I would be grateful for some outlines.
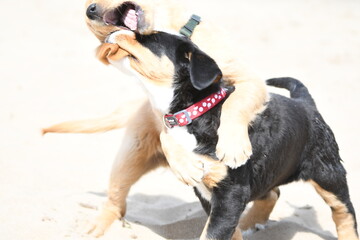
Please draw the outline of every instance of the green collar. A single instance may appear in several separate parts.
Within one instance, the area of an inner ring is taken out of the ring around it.
[[[180,30],[180,34],[184,35],[186,37],[191,38],[192,35],[197,25],[201,22],[201,18],[200,17],[196,15],[192,15],[188,22],[187,22],[185,26],[183,26]]]

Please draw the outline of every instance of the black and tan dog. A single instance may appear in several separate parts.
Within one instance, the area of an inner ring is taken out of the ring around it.
[[[109,36],[109,42],[117,44],[120,52],[125,52],[129,56],[121,60],[135,72],[150,92],[153,110],[160,121],[163,117],[167,126],[161,126],[161,144],[169,164],[177,158],[184,158],[188,161],[200,161],[204,168],[203,182],[195,187],[195,191],[209,217],[200,239],[242,239],[240,229],[246,229],[267,220],[279,196],[278,186],[294,181],[302,180],[311,184],[331,208],[339,240],[358,240],[356,217],[349,195],[345,170],[342,165],[334,135],[317,110],[315,104],[306,87],[297,80],[289,78],[272,79],[267,81],[268,85],[289,89],[291,98],[273,94],[261,113],[253,120],[249,132],[254,152],[246,164],[236,169],[230,169],[216,159],[217,130],[219,126],[222,105],[226,96],[233,90],[231,86],[225,86],[221,79],[222,74],[215,61],[185,38],[160,32],[144,36],[127,31],[119,31]],[[242,217],[241,215],[246,205],[250,200],[255,202],[248,214]],[[200,107],[209,108],[206,113],[197,117]],[[149,72],[156,71],[156,78],[149,78]],[[195,110],[189,110],[189,106],[195,106]],[[186,124],[181,124],[181,119],[185,120]],[[210,107],[208,103],[216,105]]]

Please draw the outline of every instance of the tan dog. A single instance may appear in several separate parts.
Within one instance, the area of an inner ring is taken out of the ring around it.
[[[224,163],[233,168],[240,166],[248,159],[252,152],[247,130],[249,124],[257,111],[267,99],[265,84],[259,79],[245,69],[235,56],[231,55],[235,44],[231,42],[231,37],[224,33],[221,28],[217,29],[215,24],[204,19],[196,28],[191,38],[193,42],[216,60],[223,72],[226,80],[235,84],[236,90],[224,107],[228,109],[223,114],[219,131],[218,156],[222,159]],[[115,23],[115,19],[114,12],[119,12],[124,5],[131,4],[128,8],[136,8],[140,15],[136,30],[143,34],[149,33],[154,30],[163,30],[177,32],[187,21],[190,15],[181,11],[181,6],[179,1],[169,0],[146,0],[130,1],[108,0],[88,0],[86,4],[87,11],[94,15],[93,19],[86,17],[86,22],[90,29],[101,42],[112,32],[125,27],[124,23],[119,22],[117,27],[111,24]],[[93,132],[113,129],[125,126],[117,124],[110,124],[102,119],[92,129],[91,126],[94,122],[83,122],[86,127],[81,127],[80,130],[71,127],[71,125],[57,125],[57,128],[51,128],[45,129],[45,132],[49,131],[64,132]],[[114,116],[122,112],[120,107],[110,118],[114,119]],[[242,134],[233,135],[235,126]],[[243,146],[240,148],[235,148],[232,146]],[[101,124],[101,128],[96,127]]]
[[[162,151],[159,138],[161,125],[156,119],[145,122],[133,116],[138,112],[152,114],[150,103],[146,98],[141,101],[137,102],[138,108],[133,105],[122,106],[112,114],[106,117],[98,119],[66,122],[44,129],[44,133],[51,132],[96,132],[109,130],[127,126],[126,142],[122,143],[120,153],[113,166],[110,180],[108,201],[93,229],[93,235],[100,236],[114,220],[124,216],[126,207],[126,198],[130,188],[139,178],[147,172],[160,166],[164,166],[168,164]],[[265,84],[255,76],[246,71],[236,59],[236,56],[231,56],[233,45],[223,32],[214,28],[215,25],[205,20],[199,24],[191,38],[193,42],[215,59],[224,74],[224,80],[233,83],[236,89],[223,106],[219,131],[219,141],[217,145],[217,156],[228,166],[235,168],[243,164],[252,153],[251,146],[248,135],[248,125],[262,107],[267,98]],[[125,27],[144,34],[150,33],[155,30],[164,30],[177,33],[181,27],[185,25],[190,15],[179,10],[179,2],[168,0],[141,0],[129,2],[113,0],[90,0],[86,2],[87,12],[87,24],[91,30],[102,43],[111,32]],[[203,172],[200,162],[174,162],[169,164],[177,176],[189,185],[194,185],[201,180]],[[111,58],[121,58],[114,55],[114,51],[107,49],[105,55]],[[148,74],[153,74],[150,70]]]

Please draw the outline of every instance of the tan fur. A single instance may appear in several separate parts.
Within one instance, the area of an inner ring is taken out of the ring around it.
[[[104,43],[99,47],[97,52],[97,56],[99,60],[105,63],[109,60],[116,61],[128,55],[133,56],[129,58],[131,67],[145,78],[153,83],[158,85],[170,87],[173,79],[174,71],[174,67],[172,62],[165,56],[163,56],[160,58],[156,56],[147,48],[143,46],[135,40],[135,35],[121,35],[115,38],[116,44]]]
[[[349,212],[345,204],[340,201],[335,195],[327,191],[322,188],[316,183],[313,181],[309,181],[314,187],[317,192],[331,208],[332,212],[332,217],[336,225],[337,232],[339,240],[357,240],[359,239],[354,228],[355,221],[353,217]]]
[[[239,222],[239,226],[241,230],[247,230],[255,227],[256,224],[265,224],[268,220],[271,213],[279,197],[280,192],[278,188],[275,188],[265,195],[262,199],[256,200],[253,203],[253,204],[249,210],[241,217]]]
[[[163,86],[170,86],[171,81],[169,81],[173,76],[174,71],[174,67],[172,63],[168,58],[164,56],[161,58],[154,58],[154,55],[149,56],[145,62],[140,62],[132,60],[130,63],[132,67],[149,80],[150,80],[158,85]],[[165,70],[160,68],[162,67],[160,66],[165,67],[166,71],[163,71]]]
[[[243,240],[242,234],[240,228],[238,227],[236,228],[231,240]]]
[[[205,173],[203,178],[202,181],[207,187],[211,189],[218,186],[218,183],[222,181],[227,175],[227,167],[222,163],[218,161],[211,159],[212,158],[202,156],[202,162],[204,163],[205,167]]]

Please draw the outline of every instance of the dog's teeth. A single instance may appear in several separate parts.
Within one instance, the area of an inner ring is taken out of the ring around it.
[[[137,15],[135,10],[131,9],[126,12],[124,20],[124,24],[131,30],[136,30],[137,28]]]

